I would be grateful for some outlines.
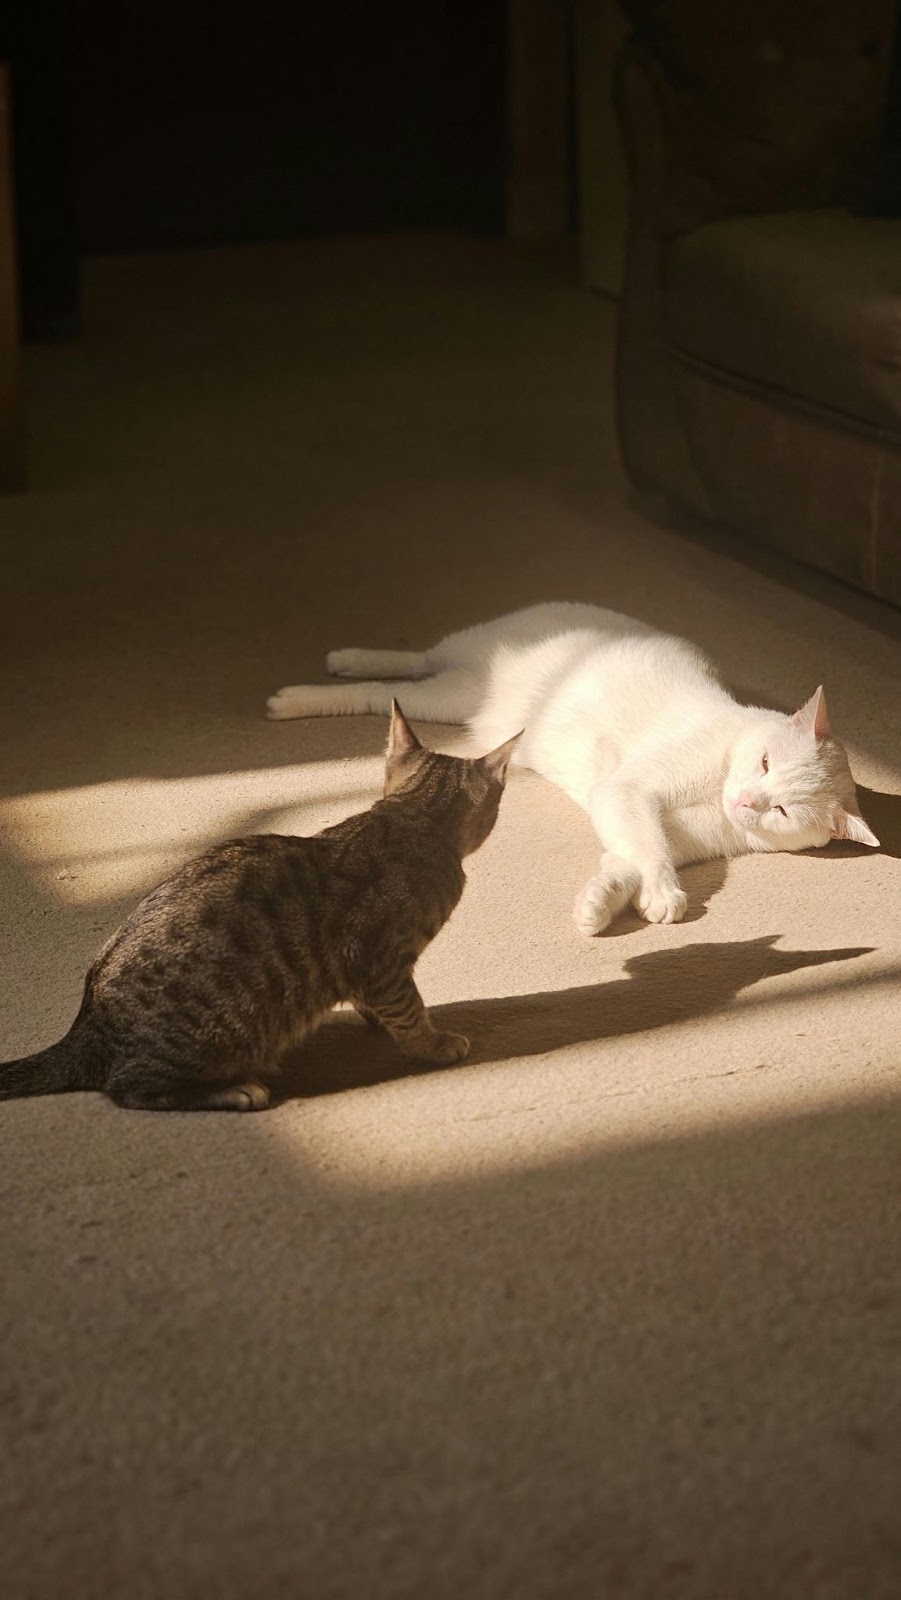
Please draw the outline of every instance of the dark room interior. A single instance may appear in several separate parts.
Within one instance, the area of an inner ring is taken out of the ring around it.
[[[901,763],[901,38],[894,0],[352,0],[336,5],[10,0],[0,8],[0,751],[0,1193],[3,1202],[0,1561],[7,1600],[896,1600],[901,1588],[898,1506]]]

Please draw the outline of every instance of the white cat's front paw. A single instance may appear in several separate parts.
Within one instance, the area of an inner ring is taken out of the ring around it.
[[[326,670],[329,675],[343,677],[353,677],[362,676],[364,652],[358,649],[350,648],[331,650],[326,657]]]
[[[267,718],[277,720],[322,715],[322,692],[313,686],[288,686],[281,689],[267,700]]]
[[[579,931],[587,937],[593,937],[606,929],[614,918],[618,907],[610,885],[600,878],[596,878],[589,881],[576,897],[573,910],[573,917]]]
[[[636,909],[648,921],[654,923],[674,923],[682,920],[688,905],[687,896],[677,883],[658,881],[652,885],[643,886],[635,900]]]

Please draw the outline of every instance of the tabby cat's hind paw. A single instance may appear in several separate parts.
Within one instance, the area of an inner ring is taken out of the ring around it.
[[[243,1112],[266,1110],[270,1104],[270,1090],[268,1086],[257,1082],[249,1082],[236,1086],[227,1092],[228,1098],[224,1095],[221,1103],[222,1109],[230,1109]]]

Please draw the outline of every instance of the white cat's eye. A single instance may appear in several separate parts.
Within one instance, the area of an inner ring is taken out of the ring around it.
[[[787,818],[787,813],[784,807],[780,805],[776,805],[773,809],[774,809]]]
[[[764,774],[768,773],[769,769],[769,765],[768,758],[765,753],[762,758],[762,763]]]

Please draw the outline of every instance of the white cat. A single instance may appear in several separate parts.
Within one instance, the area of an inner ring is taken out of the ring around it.
[[[330,653],[326,670],[339,677],[392,680],[283,688],[268,703],[270,717],[287,718],[353,713],[387,714],[395,694],[409,718],[468,724],[480,747],[492,748],[521,727],[526,731],[512,759],[556,783],[588,812],[602,845],[599,870],[577,897],[574,914],[578,927],[589,936],[602,931],[630,902],[651,922],[678,922],[688,903],[675,870],[683,864],[755,851],[803,850],[839,837],[876,847],[879,842],[860,815],[846,753],[831,732],[822,688],[794,715],[739,704],[723,687],[711,662],[694,645],[615,612],[588,605],[551,602],[451,635],[424,653],[347,649]]]

